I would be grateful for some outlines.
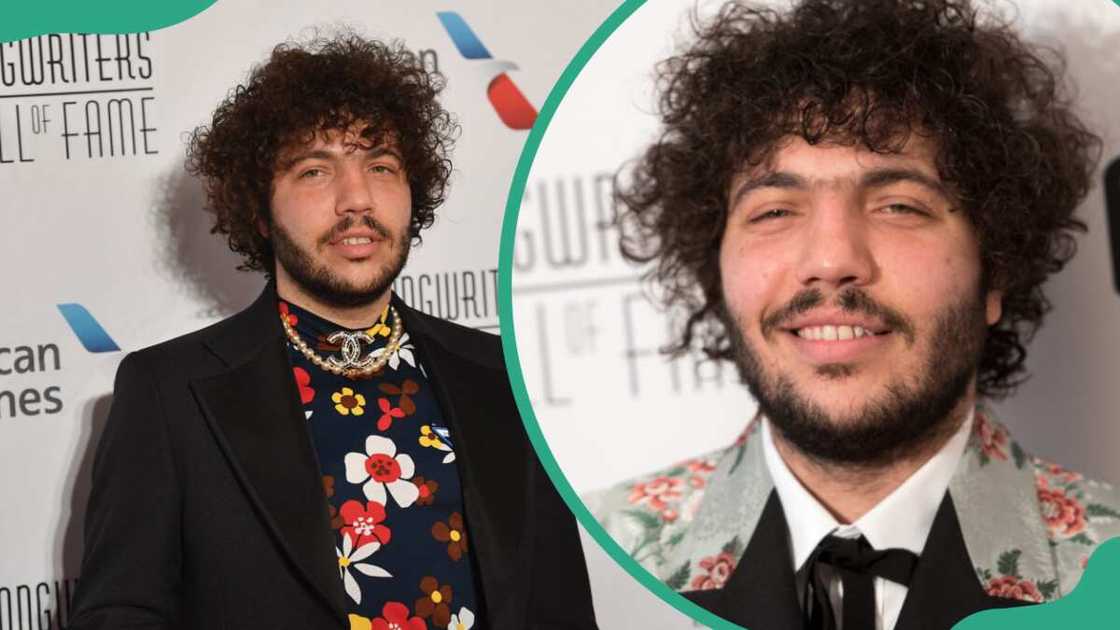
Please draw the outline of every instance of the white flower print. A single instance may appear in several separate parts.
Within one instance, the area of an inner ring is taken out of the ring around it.
[[[387,494],[391,496],[401,508],[407,508],[415,502],[419,495],[419,489],[410,480],[416,470],[412,457],[403,453],[398,455],[396,446],[392,440],[378,435],[372,435],[367,438],[365,446],[366,453],[348,453],[344,459],[347,481],[354,484],[363,483],[363,491],[367,499],[383,505],[387,505]]]
[[[451,616],[447,628],[450,630],[468,630],[473,628],[475,620],[475,614],[465,607],[461,607],[458,613]]]
[[[400,344],[397,350],[391,354],[387,362],[390,369],[395,370],[399,369],[402,360],[412,367],[416,367],[416,362],[414,353],[415,347],[410,343],[408,333],[403,333],[400,339]],[[375,358],[379,357],[386,351],[386,347],[381,347],[371,351],[371,356]]]
[[[346,593],[356,603],[361,604],[361,590],[356,580],[352,574],[351,569],[372,577],[393,577],[390,573],[384,569],[375,565],[361,562],[377,551],[381,547],[381,543],[375,540],[354,549],[350,534],[344,534],[343,539],[343,549],[336,548],[340,573]]]

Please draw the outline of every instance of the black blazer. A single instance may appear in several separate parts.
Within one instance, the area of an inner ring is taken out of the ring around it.
[[[274,287],[270,284],[250,308],[203,330],[127,355],[119,367],[110,415],[96,452],[86,523],[82,574],[75,596],[71,630],[186,628],[204,630],[348,628],[344,597],[319,469],[298,399],[278,315]],[[480,576],[485,616],[493,630],[595,628],[587,576],[574,519],[551,485],[528,443],[508,384],[498,338],[425,315],[394,300],[456,438],[467,524]]]
[[[802,627],[802,613],[792,568],[787,525],[776,490],[771,492],[755,530],[737,565],[721,589],[681,592],[684,596],[709,611],[751,630],[788,630]],[[955,508],[947,492],[936,514],[922,554],[916,566],[894,630],[946,630],[973,613],[988,609],[1021,606],[1025,602],[988,595],[980,586],[968,555]]]

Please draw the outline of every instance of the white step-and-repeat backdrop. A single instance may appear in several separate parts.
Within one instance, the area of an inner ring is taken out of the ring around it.
[[[387,2],[363,0],[311,3],[222,0],[203,13],[167,29],[128,35],[49,35],[0,44],[0,408],[0,630],[53,630],[65,627],[81,555],[81,527],[93,447],[106,418],[115,368],[125,353],[204,326],[247,305],[263,286],[263,276],[233,270],[239,259],[209,230],[200,184],[183,171],[186,133],[206,122],[217,103],[280,41],[305,38],[313,27],[349,26],[372,37],[403,40],[428,67],[441,71],[449,81],[442,101],[462,122],[450,197],[397,284],[400,295],[415,307],[478,328],[498,332],[496,284],[499,230],[509,182],[527,132],[504,125],[487,98],[487,85],[503,71],[537,109],[572,55],[617,4],[614,0],[538,4],[501,0]],[[603,628],[627,628],[619,592],[650,616],[676,613],[633,584],[588,540]],[[465,59],[436,15],[456,11],[494,58]]]

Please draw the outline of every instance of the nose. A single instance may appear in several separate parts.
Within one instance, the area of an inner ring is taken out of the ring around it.
[[[339,168],[337,177],[335,178],[336,198],[336,213],[340,216],[348,214],[373,212],[374,206],[374,201],[363,166],[348,162]]]
[[[805,286],[818,286],[823,289],[838,289],[850,285],[861,286],[870,283],[875,273],[876,266],[869,240],[868,227],[860,208],[854,200],[841,195],[820,200],[815,207],[801,247],[797,273],[799,282]]]

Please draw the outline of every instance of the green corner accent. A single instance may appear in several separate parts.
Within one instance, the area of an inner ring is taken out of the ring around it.
[[[14,41],[49,33],[69,33],[112,34],[151,31],[173,25],[191,18],[214,4],[217,0],[176,0],[164,1],[138,0],[116,0],[112,2],[91,2],[80,0],[46,0],[42,2],[23,2],[7,7],[4,20],[0,21],[0,42]]]
[[[529,437],[548,475],[569,507],[583,526],[606,552],[615,561],[640,583],[674,608],[711,628],[718,630],[735,630],[741,628],[703,609],[672,590],[632,559],[610,536],[580,500],[558,465],[545,440],[531,406],[518,355],[512,308],[512,265],[518,215],[529,173],[543,136],[559,105],[577,76],[606,39],[631,15],[644,4],[645,0],[626,0],[596,30],[569,62],[541,108],[536,122],[530,131],[517,165],[507,199],[502,229],[499,259],[498,294],[502,341],[507,370],[515,398]]]
[[[1113,538],[1100,545],[1092,555],[1080,581],[1073,591],[1058,600],[1040,605],[1017,608],[989,610],[974,614],[954,626],[954,630],[1051,630],[1055,628],[1095,628],[1112,627],[1110,620],[1114,622],[1116,617],[1115,588],[1115,576],[1120,575],[1120,538]]]
[[[544,438],[532,408],[521,368],[515,333],[512,299],[512,265],[518,216],[529,173],[543,137],[557,109],[575,79],[607,38],[628,18],[644,4],[645,0],[625,0],[587,40],[566,67],[547,98],[528,136],[514,173],[506,203],[499,254],[498,295],[502,342],[507,371],[515,398],[529,437],[549,477],[580,523],[613,560],[641,584],[674,608],[710,628],[717,630],[741,630],[741,626],[729,622],[696,605],[674,591],[632,559],[598,522],[582,502],[564,475]],[[1072,593],[1057,601],[1036,606],[986,611],[972,615],[955,626],[957,630],[1018,630],[1101,627],[1100,621],[1116,617],[1110,604],[1114,583],[1108,576],[1120,575],[1120,537],[1101,544],[1092,556],[1082,580]],[[1113,0],[1119,7],[1120,0]]]

